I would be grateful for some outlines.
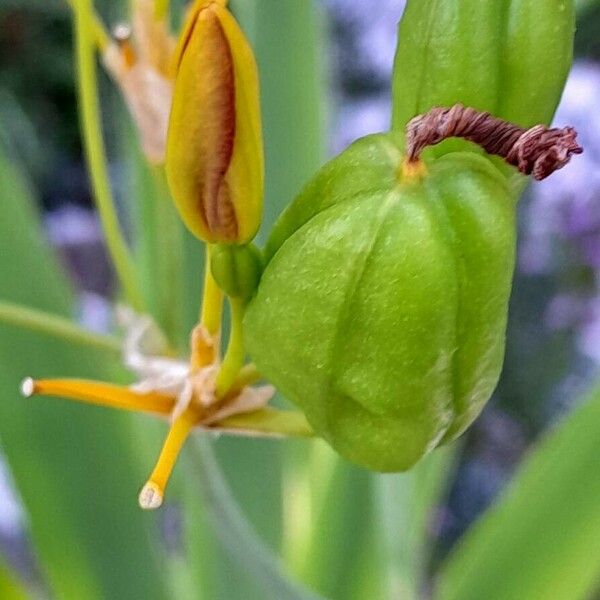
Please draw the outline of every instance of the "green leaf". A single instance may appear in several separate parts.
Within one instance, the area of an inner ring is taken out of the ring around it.
[[[594,6],[594,5],[598,4],[598,0],[575,0],[575,4],[578,12],[583,12],[590,7]]]
[[[319,597],[287,577],[277,556],[257,537],[255,532],[234,501],[226,482],[220,471],[210,444],[204,439],[197,437],[193,441],[192,451],[188,453],[188,458],[191,462],[197,475],[198,488],[204,500],[204,507],[217,538],[234,561],[238,571],[248,571],[261,587],[266,597],[281,600],[318,600]],[[243,597],[247,598],[246,591]]]
[[[447,491],[447,483],[454,471],[453,466],[456,454],[456,446],[438,448],[407,473],[387,475],[374,475],[374,491],[377,503],[376,507],[382,543],[382,562],[389,598],[418,599],[426,581],[426,569],[429,556],[427,551],[431,548],[429,535],[431,520],[443,494]]]
[[[325,41],[325,21],[323,11],[312,2],[257,0],[250,1],[240,0],[231,4],[242,7],[240,15],[248,25],[260,72],[261,102],[265,142],[266,184],[265,215],[262,232],[268,232],[280,212],[294,197],[322,162],[325,150],[325,83],[323,58],[326,54]]]
[[[311,524],[311,536],[303,578],[309,584],[328,598],[349,598],[359,579],[359,570],[372,534],[370,527],[376,516],[376,511],[371,498],[371,474],[342,460],[336,455],[333,462],[333,471],[326,482],[326,487],[322,492],[322,502],[314,504],[314,518]],[[311,473],[312,484],[316,485],[321,477],[328,477],[327,469]],[[294,488],[290,485],[286,493],[292,494]]]
[[[135,598],[165,598],[162,577],[156,561],[158,557],[153,518],[141,513],[136,504],[136,491],[147,475],[138,468],[134,460],[136,452],[128,415],[64,403],[57,399],[39,398],[25,401],[19,394],[20,380],[29,374],[38,377],[71,376],[108,378],[114,371],[114,363],[107,363],[105,351],[82,351],[81,347],[0,324],[0,438],[27,513],[33,540],[43,571],[56,598],[72,599]],[[19,173],[0,155],[0,237],[2,244],[0,255],[0,299],[66,317],[72,313],[73,295],[58,265],[43,238],[28,189]]]
[[[27,600],[28,596],[25,589],[15,576],[10,571],[0,559],[0,597],[3,600]]]
[[[498,600],[575,600],[588,598],[600,578],[600,391],[599,389],[536,446],[497,505],[491,508],[469,532],[449,558],[439,577],[437,600],[479,600],[483,598]]]
[[[123,137],[122,152],[131,170],[128,189],[128,195],[134,208],[133,222],[136,244],[136,259],[139,266],[141,286],[145,301],[153,318],[166,334],[173,347],[180,351],[187,351],[189,341],[184,322],[185,268],[184,235],[185,229],[177,213],[169,193],[163,167],[149,165],[137,146],[138,142],[130,124],[120,110],[118,117],[122,125]],[[201,254],[201,245],[194,239],[198,254]],[[201,271],[195,275],[201,278]]]

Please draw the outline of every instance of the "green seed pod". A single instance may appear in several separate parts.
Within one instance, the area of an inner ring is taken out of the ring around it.
[[[400,26],[393,80],[393,130],[403,131],[411,118],[436,106],[449,106],[459,102],[527,127],[540,123],[549,124],[561,96],[572,58],[575,23],[574,0],[409,0]],[[475,149],[458,140],[449,140],[438,147],[430,150],[430,154],[438,156],[450,151]]]
[[[438,110],[410,122],[406,153],[403,134],[380,134],[361,139],[324,167],[280,218],[266,247],[266,265],[256,294],[247,307],[244,324],[247,350],[261,373],[304,412],[313,429],[347,459],[377,471],[407,470],[431,449],[460,435],[480,412],[496,386],[503,360],[506,322],[515,254],[515,201],[507,180],[488,158],[470,152],[453,153],[423,161],[417,159],[422,148],[450,136],[467,137],[539,179],[566,164],[571,154],[580,152],[573,129],[554,130],[538,127],[527,131],[460,106]]]
[[[274,256],[266,268],[257,295],[247,310],[245,322],[248,351],[260,370],[287,397],[303,409],[313,428],[348,459],[378,471],[406,470],[443,439],[457,436],[476,416],[496,385],[502,364],[507,307],[514,260],[514,207],[504,179],[485,158],[467,154],[449,155],[428,166],[429,172],[425,178],[403,182],[399,174],[403,155],[396,137],[381,134],[362,141],[329,164],[285,215],[274,235],[279,239],[269,245]],[[352,173],[351,192],[343,193],[342,181],[331,181],[327,173]],[[368,185],[373,161],[385,176]]]
[[[217,284],[228,297],[246,300],[251,298],[257,288],[262,270],[262,260],[260,252],[254,245],[216,245],[211,252],[211,271]]]

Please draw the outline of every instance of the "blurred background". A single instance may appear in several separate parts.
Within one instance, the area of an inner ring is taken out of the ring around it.
[[[495,499],[532,443],[571,407],[597,376],[600,352],[600,2],[579,2],[576,58],[555,123],[576,126],[586,153],[546,182],[529,187],[519,206],[519,259],[511,306],[506,361],[501,383],[492,401],[463,440],[459,458],[445,467],[453,473],[427,526],[429,550],[422,567],[431,573],[463,533]],[[261,30],[261,17],[271,12],[274,22],[289,2],[231,2],[254,43],[262,71],[267,151],[267,226],[318,165],[361,135],[387,129],[390,117],[390,81],[399,19],[405,4],[400,0],[324,0],[309,8],[311,38],[304,31]],[[63,3],[53,0],[0,0],[0,158],[6,173],[18,173],[40,212],[44,233],[74,285],[76,317],[88,328],[106,332],[112,324],[111,296],[115,278],[108,261],[84,163],[78,124],[70,13]],[[378,502],[370,493],[372,476],[346,465],[333,467],[334,458],[323,448],[309,458],[303,442],[291,442],[286,448],[267,442],[220,440],[215,449],[235,495],[263,540],[285,558],[292,571],[331,598],[370,597],[367,591],[379,589],[369,580],[370,560],[353,552],[342,553],[344,540],[367,548],[375,546],[370,520]],[[8,463],[0,458],[0,551],[7,563],[42,596],[47,588],[42,561],[31,539],[29,518]],[[134,218],[127,209],[133,182],[139,178],[134,131],[116,88],[102,72],[100,84],[111,179],[125,224]],[[179,492],[174,492],[174,500],[150,526],[180,572],[191,559],[183,541],[187,520],[202,519],[185,509]],[[311,525],[306,493],[308,466],[318,464],[329,474],[335,519],[327,521],[321,542],[307,540],[301,524]],[[249,598],[253,587],[238,574],[218,576],[211,593],[190,597]],[[124,0],[101,0],[95,6],[108,24],[127,18]],[[35,304],[35,288],[24,271],[18,297],[23,303]],[[295,88],[285,87],[287,68],[304,70],[307,78]],[[291,154],[284,151],[288,130],[302,130],[302,138]],[[310,567],[297,549],[318,547],[317,565]],[[45,419],[62,418],[49,401],[43,401]],[[100,448],[105,412],[98,412],[96,448]],[[89,470],[105,458],[88,448]],[[236,573],[235,562],[221,554],[226,573]],[[141,597],[134,594],[117,596],[106,587],[98,598]],[[131,478],[127,484],[132,503],[139,481]],[[3,354],[3,372],[12,368],[10,354]],[[11,250],[0,241],[0,252],[8,262]],[[273,56],[272,48],[285,48],[285,56]],[[185,597],[185,592],[172,590],[166,597]],[[324,538],[337,535],[337,550]],[[96,518],[82,510],[83,521]],[[0,429],[2,444],[10,434]],[[0,209],[1,220],[12,218]],[[29,433],[43,435],[39,426]]]

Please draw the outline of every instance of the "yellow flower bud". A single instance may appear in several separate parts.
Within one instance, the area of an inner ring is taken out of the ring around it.
[[[175,56],[176,80],[167,141],[167,174],[171,191],[183,221],[196,236],[210,243],[246,243],[253,238],[259,226],[262,212],[264,168],[257,67],[249,44],[235,20],[225,7],[226,1],[198,0],[191,10]]]

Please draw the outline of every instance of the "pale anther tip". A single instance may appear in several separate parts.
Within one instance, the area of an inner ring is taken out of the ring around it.
[[[21,383],[21,394],[26,398],[31,397],[35,392],[35,381],[30,377],[26,377]]]
[[[151,481],[150,481],[145,484],[140,493],[138,499],[140,507],[145,510],[154,510],[160,508],[163,502],[164,495],[162,490],[158,485]]]
[[[118,43],[126,42],[131,38],[132,32],[130,25],[126,23],[118,23],[113,27],[112,32],[113,39]]]

